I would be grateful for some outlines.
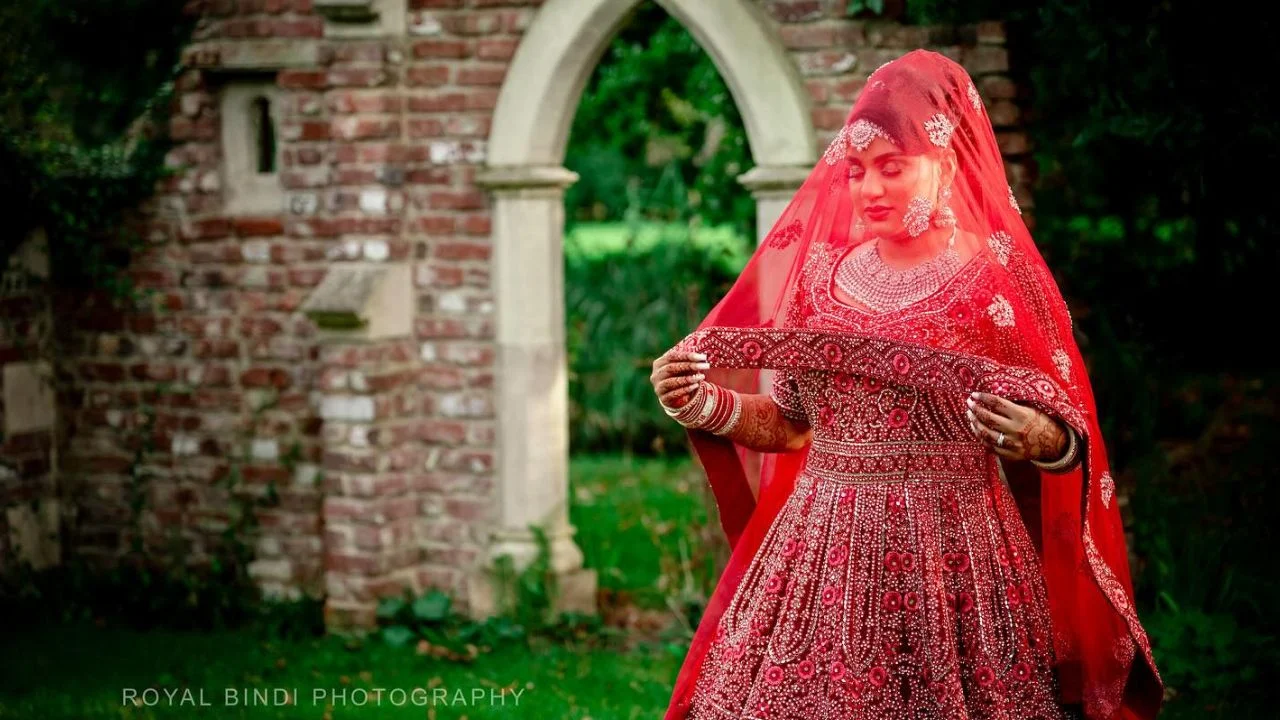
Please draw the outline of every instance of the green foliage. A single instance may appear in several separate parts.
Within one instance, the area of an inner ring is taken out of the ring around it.
[[[120,271],[143,241],[127,227],[127,214],[151,196],[157,181],[165,175],[163,134],[180,50],[191,34],[192,19],[183,13],[183,3],[166,0],[37,0],[0,6],[0,191],[9,210],[0,240],[0,263],[6,261],[36,227],[46,230],[54,286],[100,289],[122,299],[134,290]]]
[[[402,596],[384,598],[379,604],[377,612],[381,638],[389,646],[398,648],[412,646],[418,654],[459,662],[472,662],[482,653],[509,641],[520,640],[526,637],[526,629],[505,615],[477,622],[453,611],[451,597],[440,591],[434,590],[415,598],[407,592]]]
[[[1275,421],[1280,404],[1280,379],[1273,376],[1237,381],[1209,376],[1174,381],[1164,377],[1170,400],[1158,407],[1162,421],[1154,430],[1171,441],[1140,458],[1131,472],[1144,481],[1134,509],[1135,552],[1144,560],[1136,583],[1147,610],[1142,614],[1167,686],[1200,707],[1239,703],[1262,703],[1253,687],[1256,680],[1280,669],[1280,626],[1271,610],[1280,602],[1280,594],[1272,580],[1271,550],[1280,539],[1270,518],[1256,509],[1274,507],[1280,497],[1270,469],[1274,449],[1280,441],[1280,424]]]
[[[695,218],[709,225],[731,225],[744,235],[754,235],[754,200],[735,179],[752,166],[745,129],[731,94],[711,59],[683,27],[655,3],[643,3],[611,44],[589,81],[574,120],[565,164],[582,178],[565,193],[570,220],[612,221],[644,219],[687,222]]]
[[[581,225],[565,239],[567,343],[570,378],[570,420],[573,451],[625,448],[647,453],[685,445],[684,430],[661,412],[649,380],[652,361],[686,335],[724,294],[749,257],[750,242],[724,230],[693,230],[676,226]]]

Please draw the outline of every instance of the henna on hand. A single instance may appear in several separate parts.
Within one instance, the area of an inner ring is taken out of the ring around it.
[[[1048,461],[1061,458],[1066,451],[1068,440],[1066,432],[1060,423],[1041,411],[1036,411],[1024,433],[1029,459]]]
[[[741,400],[743,405],[741,418],[737,427],[728,437],[737,443],[759,452],[783,452],[801,448],[807,443],[811,433],[806,429],[798,426],[783,416],[779,407],[767,394],[741,394]]]

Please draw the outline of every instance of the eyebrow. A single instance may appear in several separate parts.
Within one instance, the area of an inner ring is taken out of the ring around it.
[[[897,158],[905,154],[899,151],[892,151],[883,153],[871,159],[873,163],[878,163]],[[861,164],[861,161],[857,157],[851,156],[846,156],[847,161]]]

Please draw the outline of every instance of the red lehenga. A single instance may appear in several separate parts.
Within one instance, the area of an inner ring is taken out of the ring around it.
[[[984,108],[963,68],[935,53],[917,51],[876,70],[838,137],[726,296],[680,347],[708,355],[707,381],[751,393],[768,387],[785,414],[809,421],[813,443],[793,453],[756,453],[703,430],[688,433],[717,499],[719,516],[733,549],[678,676],[666,720],[847,718],[873,720],[1064,718],[1077,710],[1092,720],[1155,717],[1163,691],[1145,633],[1134,610],[1124,539],[1091,388],[1062,297],[1020,218]],[[832,291],[835,264],[860,243],[844,184],[842,143],[857,142],[858,119],[870,118],[902,148],[928,142],[955,148],[960,164],[953,206],[960,226],[986,241],[935,293],[897,310],[878,314],[841,304]],[[964,398],[974,389],[1032,405],[1064,421],[1082,438],[1082,462],[1071,472],[1050,474],[1024,462],[1003,463],[971,434],[965,419]]]

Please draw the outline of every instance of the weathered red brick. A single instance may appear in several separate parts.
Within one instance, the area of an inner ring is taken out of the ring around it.
[[[296,37],[303,37],[320,38],[324,36],[324,20],[319,17],[305,17],[294,19],[282,19],[273,21],[270,26],[270,36],[287,38]]]
[[[405,75],[406,84],[411,87],[436,87],[450,84],[451,68],[446,65],[419,65],[408,68]],[[409,107],[412,111],[412,101]]]
[[[445,128],[443,120],[432,118],[420,118],[410,120],[408,126],[408,137],[414,139],[432,137],[442,137],[445,133]]]
[[[781,22],[802,22],[819,19],[824,15],[823,0],[766,0],[764,4],[765,10],[775,19]]]
[[[445,512],[450,517],[466,521],[477,521],[489,519],[494,511],[493,503],[487,500],[463,498],[450,498],[445,501]]]
[[[490,216],[486,215],[469,215],[464,218],[462,230],[466,235],[487,236],[491,234],[492,230],[492,222]]]
[[[806,89],[812,101],[818,105],[825,104],[828,100],[830,93],[830,89],[827,81],[821,80],[808,80],[806,83]]]
[[[501,29],[503,24],[503,16],[497,13],[470,13],[445,15],[440,18],[441,25],[450,34],[467,36],[493,34]]]
[[[445,241],[433,244],[432,256],[438,259],[455,260],[486,260],[491,256],[492,246],[486,242]]]
[[[222,239],[230,236],[232,229],[232,223],[226,218],[209,218],[192,222],[183,228],[182,236],[184,240],[193,241]]]
[[[213,338],[198,341],[194,346],[193,353],[196,359],[223,359],[238,358],[240,349],[238,341],[228,338]]]
[[[328,105],[331,111],[342,114],[365,113],[371,114],[400,112],[402,104],[401,99],[398,95],[382,91],[353,92],[333,92],[328,99]]]
[[[306,141],[318,141],[330,139],[330,123],[321,121],[304,121],[299,123],[299,140]]]
[[[811,119],[814,127],[823,130],[838,130],[842,127],[846,115],[846,111],[836,108],[813,108],[811,111]]]
[[[519,41],[513,38],[483,38],[478,41],[476,51],[476,58],[483,60],[490,60],[507,61],[514,57]]]
[[[809,49],[828,48],[834,46],[835,34],[835,27],[828,25],[784,25],[779,28],[779,34],[784,46],[789,49]]]
[[[472,42],[461,40],[451,40],[433,39],[431,40],[423,40],[413,43],[412,50],[413,57],[417,59],[430,58],[441,58],[464,59],[470,56]]]
[[[123,365],[116,363],[84,363],[80,365],[81,373],[85,380],[100,382],[121,382],[126,376],[126,370]]]
[[[428,167],[411,170],[406,174],[406,182],[410,184],[437,185],[448,185],[452,183],[452,172],[450,168],[446,167]],[[412,138],[412,128],[410,134]]]
[[[501,86],[506,74],[506,66],[473,66],[460,69],[458,76],[457,84],[463,86]]]
[[[283,234],[284,230],[282,221],[278,218],[256,217],[244,217],[234,219],[235,234],[240,237],[253,237],[274,236]]]
[[[330,70],[328,74],[328,84],[332,87],[374,87],[386,85],[391,81],[391,74],[380,68],[344,68]]]
[[[281,87],[287,89],[305,89],[322,90],[328,88],[328,72],[321,70],[281,70],[277,77],[277,84]]]
[[[467,94],[457,91],[448,91],[431,94],[411,96],[408,99],[408,110],[413,113],[428,112],[459,112],[467,109],[469,104]]]
[[[428,207],[435,210],[472,210],[485,208],[487,199],[485,193],[479,190],[472,189],[461,191],[433,191],[428,194]]]
[[[319,284],[323,279],[326,273],[326,268],[290,268],[288,272],[289,281],[290,285],[297,287],[313,287]]]

